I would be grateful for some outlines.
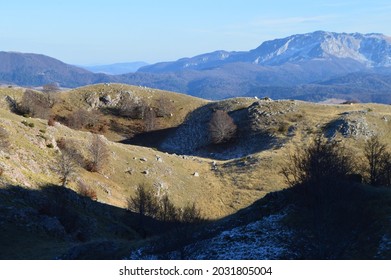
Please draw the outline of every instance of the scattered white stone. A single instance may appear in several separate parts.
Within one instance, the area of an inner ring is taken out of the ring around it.
[[[159,156],[158,157],[157,155],[156,160],[161,163],[163,162],[163,159]]]
[[[199,173],[198,172],[194,172],[193,175],[195,177],[199,177]]]
[[[140,161],[147,162],[147,160],[144,156],[143,158],[140,158]]]

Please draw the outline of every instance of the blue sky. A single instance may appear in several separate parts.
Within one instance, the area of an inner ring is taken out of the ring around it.
[[[133,61],[145,61],[151,63],[161,61],[174,60],[220,49],[231,51],[249,50],[255,48],[264,41],[300,33],[305,33],[320,30],[340,32],[383,33],[391,36],[391,4],[389,0],[350,1],[338,0],[319,1],[313,0],[279,1],[265,0],[198,0],[194,1],[174,0],[109,0],[105,1],[95,0],[62,0],[0,0],[0,50],[40,53],[54,57],[68,63],[89,65]]]

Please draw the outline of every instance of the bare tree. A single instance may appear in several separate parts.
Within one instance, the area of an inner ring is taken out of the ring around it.
[[[63,187],[66,187],[70,179],[72,179],[76,172],[76,165],[71,155],[65,152],[62,152],[58,160],[57,172],[59,175],[60,182]]]
[[[91,160],[88,167],[88,170],[92,172],[101,172],[105,165],[106,165],[109,158],[109,150],[105,142],[103,141],[102,136],[95,134],[94,134],[91,142],[88,148],[89,151],[91,156]]]
[[[231,140],[235,135],[237,130],[237,126],[235,124],[233,120],[228,114],[227,112],[220,110],[216,110],[212,115],[212,117],[209,123],[209,130],[211,138],[214,144],[217,144],[227,142]]]
[[[369,184],[374,185],[391,185],[391,155],[386,144],[382,143],[377,135],[375,135],[368,139],[365,144],[364,149],[364,155],[367,161],[368,165],[367,171]]]
[[[171,201],[168,196],[169,195],[164,195],[160,201],[159,206],[160,207],[159,212],[159,219],[166,222],[175,222],[179,220],[179,214],[180,214],[178,210],[175,206]]]

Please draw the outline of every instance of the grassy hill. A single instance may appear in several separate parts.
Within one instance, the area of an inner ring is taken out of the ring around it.
[[[13,113],[12,104],[22,102],[25,88],[0,88],[0,127],[6,131],[9,145],[0,151],[0,214],[3,218],[0,223],[5,230],[1,236],[1,240],[10,240],[13,245],[1,244],[1,258],[86,258],[93,256],[91,247],[97,244],[109,247],[111,256],[103,254],[103,258],[121,258],[129,255],[131,250],[155,238],[159,231],[155,221],[147,222],[143,230],[139,228],[137,215],[126,210],[128,199],[136,194],[137,187],[144,184],[153,190],[159,198],[167,194],[177,208],[184,208],[194,202],[204,218],[217,221],[229,215],[235,219],[237,211],[245,208],[272,192],[284,190],[287,186],[280,172],[290,153],[298,147],[306,146],[317,133],[322,132],[325,136],[342,142],[355,154],[358,161],[363,157],[362,148],[367,138],[378,133],[384,143],[391,145],[391,111],[389,106],[375,104],[329,105],[289,100],[274,101],[251,98],[237,98],[214,102],[175,93],[148,88],[116,84],[98,84],[55,93],[55,101],[46,115],[50,120]],[[232,141],[219,145],[213,144],[207,134],[210,117],[217,110],[224,110],[232,117],[238,127],[236,138]],[[59,168],[64,140],[78,159],[75,170],[65,188],[60,187]],[[92,158],[90,149],[95,133],[99,135],[109,154],[99,172],[90,172],[87,164]],[[125,105],[131,102],[138,109],[142,108],[142,114],[130,115]],[[80,186],[86,186],[97,195],[86,198]],[[60,200],[60,208],[45,202]],[[95,226],[83,229],[82,225],[87,223]],[[76,224],[69,222],[77,215]]]

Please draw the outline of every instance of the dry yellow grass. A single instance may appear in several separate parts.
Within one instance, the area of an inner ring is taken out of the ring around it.
[[[79,167],[76,176],[68,186],[77,191],[77,181],[81,180],[95,190],[99,201],[126,208],[128,198],[133,195],[138,185],[144,183],[154,187],[157,193],[167,193],[177,206],[182,207],[195,201],[205,217],[210,218],[222,217],[243,208],[272,191],[279,190],[287,186],[279,172],[287,157],[295,148],[303,146],[325,125],[341,117],[343,113],[365,111],[365,121],[382,136],[380,137],[391,146],[391,106],[375,104],[333,105],[316,104],[296,101],[270,102],[273,109],[277,110],[287,104],[294,105],[295,111],[279,115],[277,122],[296,127],[294,135],[287,136],[285,129],[274,128],[278,138],[285,141],[284,145],[260,152],[244,158],[225,161],[216,161],[217,170],[211,169],[213,160],[202,158],[168,154],[150,148],[121,144],[112,141],[121,140],[121,136],[109,131],[106,141],[110,151],[110,159],[101,173],[91,173]],[[46,120],[32,118],[28,119],[11,113],[7,107],[5,96],[20,98],[23,89],[0,88],[0,123],[10,134],[12,149],[8,152],[0,152],[0,163],[5,171],[0,178],[1,185],[14,184],[30,188],[36,188],[49,183],[58,183],[58,176],[54,169],[59,152],[55,142],[62,138],[71,139],[87,158],[86,148],[93,137],[90,132],[73,130],[59,123],[54,126],[48,126]],[[174,127],[180,125],[188,113],[209,102],[176,93],[123,85],[111,84],[90,86],[60,93],[60,102],[53,108],[56,114],[65,115],[77,108],[91,109],[85,99],[86,95],[93,93],[98,96],[110,94],[114,96],[124,91],[128,91],[151,104],[157,101],[160,96],[164,96],[173,102],[173,117],[164,119],[164,127]],[[364,142],[366,137],[342,138],[346,145],[358,153]],[[256,99],[240,99],[242,106],[250,106]],[[25,126],[22,122],[34,123],[34,127]],[[125,124],[130,121],[121,119]]]

